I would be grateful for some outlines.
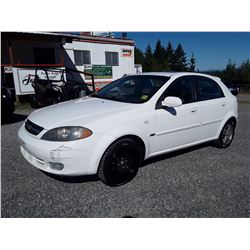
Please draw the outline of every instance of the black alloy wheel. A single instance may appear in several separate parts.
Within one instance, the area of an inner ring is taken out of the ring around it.
[[[135,141],[129,138],[125,138],[115,142],[106,150],[100,162],[98,172],[98,178],[106,184],[110,186],[120,186],[127,183],[135,177],[141,164],[141,159],[142,159],[140,147]]]

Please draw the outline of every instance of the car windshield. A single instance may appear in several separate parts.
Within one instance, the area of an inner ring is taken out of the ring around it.
[[[133,76],[127,76],[119,79],[109,84],[97,92],[91,95],[93,97],[123,102],[130,103],[142,103],[147,102],[170,78],[165,76],[145,75],[135,75]]]

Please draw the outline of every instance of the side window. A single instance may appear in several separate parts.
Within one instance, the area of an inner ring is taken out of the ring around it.
[[[167,89],[164,94],[164,95],[163,99],[168,96],[172,96],[179,97],[182,101],[183,104],[187,104],[190,103],[195,102],[195,96],[194,91],[193,78],[191,77],[181,77],[177,79],[167,88]]]
[[[75,65],[78,66],[88,65],[92,63],[91,62],[90,51],[82,50],[74,50],[74,53]]]
[[[118,56],[118,52],[105,52],[105,56],[106,66],[119,66]]]
[[[90,51],[84,51],[83,49],[82,54],[83,64],[86,65],[87,63],[87,65],[91,64],[91,60]]]
[[[198,101],[202,101],[219,98],[224,97],[224,95],[220,87],[216,82],[211,79],[204,77],[197,77],[197,87]]]

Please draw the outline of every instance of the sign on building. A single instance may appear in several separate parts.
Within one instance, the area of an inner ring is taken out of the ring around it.
[[[112,68],[112,66],[100,65],[92,65],[92,67],[91,69],[87,69],[84,71],[94,74],[95,79],[109,79],[113,77]],[[91,77],[86,75],[85,78],[86,80],[91,79]]]
[[[14,68],[16,67],[12,68],[13,72],[16,95],[34,94],[34,89],[32,86],[33,81],[34,83],[35,73],[35,69],[33,68]],[[50,72],[51,71],[47,71],[49,79],[54,80],[61,80],[62,74],[62,73],[58,67],[58,71]],[[46,80],[47,78],[46,72],[43,70],[37,70],[37,76],[41,79],[42,79]]]
[[[132,51],[131,49],[122,49],[122,56],[125,57],[132,57],[133,56]]]

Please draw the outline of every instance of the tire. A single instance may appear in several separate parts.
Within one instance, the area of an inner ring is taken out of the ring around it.
[[[141,164],[142,160],[142,156],[141,152],[140,147],[134,140],[127,138],[117,141],[110,145],[103,155],[101,160],[99,166],[97,174],[100,180],[104,183],[109,186],[119,186],[123,185],[127,183],[135,177]]]
[[[219,148],[225,148],[229,147],[233,140],[235,132],[235,125],[233,121],[231,120],[229,120],[224,126],[221,132],[219,137],[215,142],[215,146]]]

